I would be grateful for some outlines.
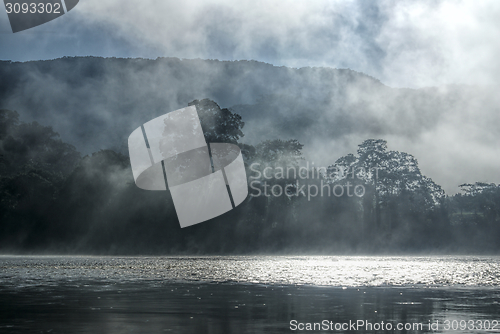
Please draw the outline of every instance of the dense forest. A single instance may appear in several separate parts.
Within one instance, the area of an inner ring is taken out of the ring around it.
[[[233,110],[221,108],[212,100],[191,101],[189,105],[196,105],[207,142],[227,142],[239,144],[243,152],[249,185],[249,197],[234,210],[204,223],[181,229],[169,192],[144,191],[134,185],[128,156],[123,152],[106,149],[82,157],[75,147],[62,141],[53,128],[34,122],[23,122],[16,111],[0,109],[0,251],[10,253],[150,254],[246,254],[250,253],[327,254],[441,253],[497,253],[500,249],[500,185],[479,183],[461,185],[461,193],[449,197],[431,178],[421,174],[416,157],[408,153],[388,150],[386,140],[369,138],[360,143],[357,151],[334,160],[327,168],[316,168],[303,159],[303,145],[296,139],[267,139],[254,145],[240,143],[244,132],[245,120]]]
[[[459,191],[458,185],[478,180],[499,183],[497,168],[500,163],[498,125],[500,121],[500,95],[496,86],[450,85],[412,89],[401,87],[390,87],[370,76],[350,69],[319,67],[293,68],[246,60],[237,61],[167,58],[149,59],[127,58],[67,57],[50,60],[22,62],[0,61],[0,109],[18,110],[22,121],[50,125],[63,141],[74,146],[85,156],[106,148],[124,154],[128,152],[126,142],[128,135],[140,124],[157,116],[184,107],[194,99],[208,98],[240,115],[245,123],[243,142],[254,146],[265,140],[294,138],[304,145],[302,153],[310,161],[322,166],[330,166],[338,157],[356,152],[356,146],[368,138],[382,138],[388,141],[389,147],[417,156],[422,170],[440,184],[447,193],[454,194]]]

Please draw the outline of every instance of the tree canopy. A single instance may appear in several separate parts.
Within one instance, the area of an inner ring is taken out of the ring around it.
[[[0,109],[0,249],[12,251],[47,251],[106,254],[173,254],[196,253],[308,252],[323,253],[455,250],[500,251],[500,185],[481,182],[461,185],[462,193],[447,198],[440,186],[421,172],[416,158],[408,153],[388,150],[388,142],[382,139],[369,139],[362,142],[356,151],[339,158],[325,171],[306,170],[307,179],[297,173],[283,173],[289,168],[296,170],[303,167],[302,144],[294,139],[265,140],[255,145],[242,143],[244,123],[239,115],[227,109],[222,109],[213,101],[206,99],[189,103],[196,106],[207,142],[225,142],[239,145],[243,153],[251,195],[239,206],[227,213],[202,224],[180,230],[170,192],[145,191],[136,187],[133,181],[128,157],[109,149],[99,151],[82,158],[74,147],[62,141],[51,127],[19,121],[18,112]],[[362,194],[356,194],[352,189],[364,190]]]

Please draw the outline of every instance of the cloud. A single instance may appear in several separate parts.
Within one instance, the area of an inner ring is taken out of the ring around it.
[[[228,0],[155,1],[151,0],[85,0],[68,15],[26,32],[11,35],[6,16],[1,17],[0,58],[15,60],[32,60],[81,55],[154,58],[163,57],[195,58],[228,60],[251,59],[292,67],[319,66],[338,68],[350,68],[373,76],[392,87],[422,87],[449,84],[500,84],[500,38],[500,3],[496,1],[394,1],[336,1],[244,0],[236,2]]]
[[[500,66],[496,60],[500,57],[499,22],[500,3],[494,1],[472,2],[440,1],[386,1],[378,2],[356,1],[345,2],[335,1],[237,1],[222,0],[216,1],[150,1],[114,0],[108,1],[88,0],[78,7],[86,26],[97,25],[112,31],[112,36],[122,39],[153,56],[173,56],[182,58],[253,59],[291,67],[320,66],[354,69],[376,77],[391,86],[408,87],[433,86],[454,83],[485,84],[498,84]]]

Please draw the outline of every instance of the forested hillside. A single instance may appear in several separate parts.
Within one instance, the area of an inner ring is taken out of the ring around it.
[[[369,138],[384,138],[396,149],[418,155],[421,168],[451,194],[459,191],[458,185],[478,180],[498,183],[498,125],[500,120],[498,87],[457,85],[412,89],[388,87],[376,79],[350,69],[279,67],[256,61],[228,61],[170,58],[138,59],[85,57],[67,57],[53,60],[24,62],[0,61],[0,108],[18,111],[23,121],[50,125],[64,140],[86,155],[106,148],[125,154],[127,137],[137,126],[155,117],[185,106],[195,99],[208,98],[242,116],[245,122],[245,135],[240,141],[254,146],[265,140],[293,138],[304,144],[303,156],[319,165],[327,166],[339,157],[355,151],[358,144]]]
[[[261,141],[254,145],[240,143],[246,131],[243,117],[208,100],[190,102],[197,107],[207,141],[238,143],[243,151],[249,185],[249,197],[240,206],[224,215],[188,228],[180,229],[170,192],[143,191],[134,185],[128,156],[110,149],[98,151],[83,157],[73,146],[63,142],[52,128],[38,123],[20,121],[18,112],[0,109],[0,251],[5,252],[112,254],[176,254],[309,253],[334,254],[439,252],[444,253],[496,253],[500,250],[497,241],[500,236],[500,186],[481,183],[462,185],[463,193],[448,198],[439,185],[420,171],[417,158],[408,153],[389,150],[387,141],[380,139],[367,139],[360,143],[357,151],[332,161],[328,169],[305,168],[302,151],[305,146],[295,139],[286,138]]]

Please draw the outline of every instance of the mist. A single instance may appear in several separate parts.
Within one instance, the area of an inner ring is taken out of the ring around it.
[[[419,88],[455,84],[499,84],[500,67],[496,61],[500,55],[500,44],[498,40],[500,5],[492,0],[476,3],[445,1],[317,1],[310,3],[295,1],[239,1],[238,5],[226,0],[208,1],[164,2],[122,0],[107,1],[87,0],[79,4],[78,10],[65,17],[34,30],[14,35],[0,34],[0,44],[13,46],[0,49],[0,58],[21,61],[58,58],[64,56],[140,57],[145,58],[169,57],[229,60],[257,60],[276,65],[297,68],[308,66],[352,69],[377,78],[391,87]],[[6,16],[0,19],[0,29],[6,33],[9,29]]]
[[[47,2],[29,5],[5,2],[6,13],[0,12],[0,305],[0,328],[15,332],[105,332],[246,333],[282,333],[287,330],[436,332],[456,329],[482,333],[495,328],[500,310],[500,173],[500,38],[500,1],[409,0],[251,0],[163,1],[145,0],[61,0],[63,15],[43,24],[15,33],[15,20],[33,24],[58,15]]]
[[[183,60],[175,58],[143,59],[124,59],[84,57],[22,63],[12,62],[0,62],[0,74],[5,79],[0,91],[1,108],[17,110],[25,121],[34,120],[53,127],[63,138],[85,155],[108,147],[126,154],[126,138],[137,126],[150,119],[185,106],[194,99],[209,98],[241,115],[245,123],[243,143],[254,144],[266,139],[297,139],[304,144],[304,158],[317,166],[328,166],[341,156],[356,150],[358,144],[367,138],[385,138],[391,149],[412,153],[417,157],[424,172],[444,187],[448,194],[456,193],[460,184],[478,181],[499,183],[497,167],[500,162],[498,129],[500,100],[494,86],[449,85],[436,88],[406,89],[389,87],[377,79],[351,70],[323,68],[307,68],[295,69],[251,61]]]
[[[158,116],[186,106],[193,101],[207,98],[241,116],[244,136],[237,141],[255,161],[261,161],[266,149],[281,149],[291,143],[301,144],[301,163],[322,167],[331,166],[353,153],[368,139],[386,140],[387,155],[410,154],[418,163],[419,173],[443,188],[447,196],[464,194],[463,184],[500,183],[496,167],[500,164],[498,74],[499,43],[495,37],[499,28],[496,17],[500,10],[496,3],[484,3],[473,6],[465,3],[394,1],[371,3],[361,2],[243,2],[238,7],[227,1],[187,2],[182,4],[122,1],[97,2],[90,0],[80,4],[76,10],[35,30],[15,34],[0,34],[0,42],[7,47],[0,50],[0,93],[0,108],[18,111],[21,122],[36,122],[51,129],[64,142],[75,147],[73,153],[85,157],[75,170],[66,165],[65,178],[88,169],[88,175],[99,174],[100,165],[87,162],[110,159],[122,167],[121,172],[108,175],[118,184],[102,190],[114,194],[128,193],[126,166],[115,161],[127,162],[127,136],[141,124]],[[112,221],[112,209],[85,216],[88,221]],[[264,215],[271,225],[298,216],[292,210],[279,219]],[[301,211],[313,214],[318,207],[302,202]],[[269,206],[254,199],[256,209]],[[43,152],[31,147],[34,156]],[[348,203],[345,208],[355,208],[358,204]],[[6,21],[1,21],[0,29],[5,29]],[[64,186],[57,184],[54,189],[62,190]]]

